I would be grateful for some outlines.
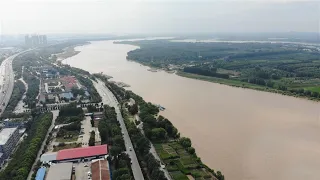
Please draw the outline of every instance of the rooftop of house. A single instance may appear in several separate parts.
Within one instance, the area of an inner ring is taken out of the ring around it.
[[[0,145],[2,145],[6,144],[6,143],[11,136],[17,129],[17,127],[13,127],[15,128],[5,128],[0,131]]]

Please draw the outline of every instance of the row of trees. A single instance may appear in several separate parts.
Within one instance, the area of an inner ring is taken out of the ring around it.
[[[95,146],[95,131],[91,131],[90,134],[90,136],[88,144],[90,146]]]
[[[196,74],[205,76],[209,76],[214,77],[228,79],[229,77],[229,75],[228,74],[224,74],[218,73],[212,70],[202,68],[198,67],[185,67],[183,70],[184,72]]]
[[[28,136],[21,144],[13,155],[11,160],[6,168],[0,174],[0,179],[9,180],[23,180],[27,179],[28,174],[31,169],[43,141],[50,126],[52,121],[52,113],[45,113],[34,118],[31,123],[31,127],[28,131]]]
[[[125,146],[120,126],[120,124],[117,120],[117,116],[114,107],[111,107],[105,104],[104,109],[104,117],[99,122],[98,129],[100,133],[101,140],[101,144],[107,144],[111,147],[109,150],[112,171],[112,179],[123,180],[129,180],[133,179],[132,175],[132,171],[130,167],[130,163],[131,161],[129,157],[125,152]]]
[[[22,81],[18,80],[14,83],[14,86],[12,94],[5,110],[7,112],[13,111],[19,102],[22,98],[22,97],[26,90],[25,86]]]

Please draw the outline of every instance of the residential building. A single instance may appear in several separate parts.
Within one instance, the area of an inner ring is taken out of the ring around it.
[[[0,154],[1,152],[3,157],[0,158],[0,159],[4,159],[8,158],[18,142],[20,137],[19,135],[19,131],[17,127],[13,127],[15,128],[5,128],[0,131]],[[1,165],[4,162],[0,162]]]

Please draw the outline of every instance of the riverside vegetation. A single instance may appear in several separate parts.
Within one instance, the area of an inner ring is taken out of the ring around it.
[[[127,59],[135,61],[145,65],[166,70],[177,70],[180,76],[225,84],[233,86],[272,92],[293,96],[303,97],[315,100],[320,100],[320,54],[318,46],[300,44],[284,43],[239,43],[217,42],[206,43],[174,42],[166,40],[155,40],[151,41],[130,41],[116,42],[138,46],[141,48],[128,52]]]

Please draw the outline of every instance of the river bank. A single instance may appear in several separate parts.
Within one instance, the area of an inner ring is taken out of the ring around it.
[[[260,86],[258,85],[245,82],[243,82],[235,80],[218,78],[205,76],[195,74],[187,73],[182,71],[178,71],[176,74],[182,77],[184,77],[199,80],[206,81],[214,83],[217,83],[234,87],[243,88],[261,91],[272,93],[274,93],[292,97],[305,99],[319,102],[319,96],[318,98],[312,97],[308,97],[297,94],[292,93],[288,91],[284,91],[276,89],[269,88],[265,86]]]

